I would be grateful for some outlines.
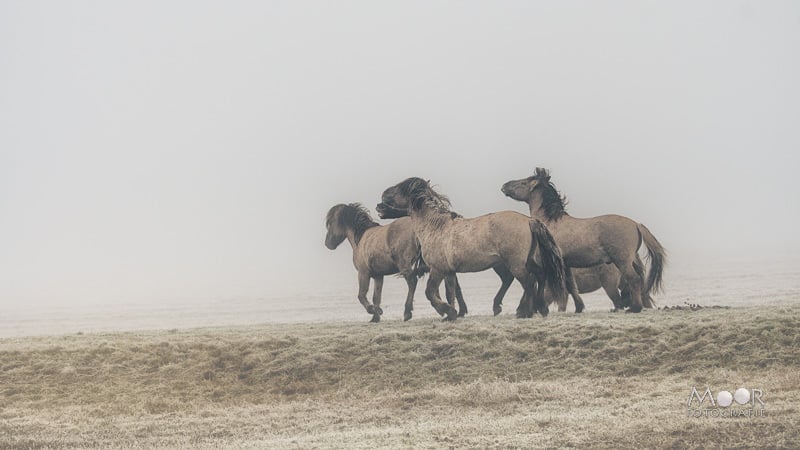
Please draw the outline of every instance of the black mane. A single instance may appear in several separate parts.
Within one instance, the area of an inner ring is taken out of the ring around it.
[[[329,227],[334,218],[335,211],[340,210],[338,217],[339,222],[341,226],[352,228],[354,232],[354,237],[357,245],[367,229],[380,225],[371,218],[368,210],[359,203],[351,203],[349,204],[341,204],[331,208],[326,219],[326,223]]]
[[[565,208],[567,203],[566,197],[561,194],[550,180],[550,172],[546,169],[540,168],[536,168],[535,174],[529,179],[538,181],[538,186],[542,187],[542,203],[540,207],[544,212],[548,219],[553,220],[557,220],[567,213]]]
[[[408,197],[412,209],[417,211],[425,207],[432,208],[438,212],[451,214],[451,204],[448,197],[435,191],[428,182],[420,178],[413,177],[404,181],[398,185],[399,190]]]

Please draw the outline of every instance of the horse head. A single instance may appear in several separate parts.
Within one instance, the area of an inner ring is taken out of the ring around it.
[[[326,219],[327,234],[325,244],[330,249],[336,249],[347,237],[349,231],[352,231],[356,245],[363,234],[367,229],[378,225],[378,223],[374,222],[366,209],[358,203],[352,203],[350,204],[340,204],[336,205],[329,210]]]
[[[396,218],[410,215],[411,211],[420,207],[422,202],[429,196],[429,183],[422,178],[412,177],[386,189],[382,194],[382,202],[378,204],[376,208],[380,217],[385,219],[392,218]]]
[[[525,202],[529,201],[535,189],[543,185],[548,185],[550,181],[550,175],[548,170],[541,168],[537,168],[533,176],[521,179],[508,181],[502,186],[501,190],[503,194],[515,200]]]
[[[347,236],[345,227],[343,227],[340,218],[340,213],[347,205],[343,204],[339,204],[332,207],[329,211],[326,217],[326,223],[327,233],[325,241],[326,247],[332,250],[337,248],[345,239]]]

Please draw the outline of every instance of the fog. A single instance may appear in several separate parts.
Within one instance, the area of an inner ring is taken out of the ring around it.
[[[504,197],[499,189],[506,180],[529,176],[538,165],[552,170],[552,181],[569,199],[568,211],[578,218],[614,212],[646,224],[671,253],[671,271],[685,264],[714,265],[719,258],[778,258],[799,251],[800,190],[794,176],[800,166],[800,7],[797,2],[526,2],[189,2],[60,2],[8,1],[0,3],[0,303],[13,304],[159,302],[320,293],[332,286],[356,285],[347,243],[333,253],[324,247],[324,214],[337,202],[361,202],[373,211],[383,189],[412,175],[427,178],[452,199],[454,209],[467,216],[508,209],[527,212],[527,206]]]

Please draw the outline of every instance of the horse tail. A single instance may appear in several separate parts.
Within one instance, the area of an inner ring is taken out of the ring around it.
[[[649,230],[647,227],[640,223],[636,225],[648,252],[647,257],[650,262],[650,268],[642,297],[650,297],[650,292],[657,293],[663,290],[663,273],[666,263],[666,250]]]
[[[418,278],[422,278],[424,275],[430,271],[429,267],[425,262],[423,258],[420,246],[417,243],[417,252],[412,262],[412,274]]]
[[[565,275],[565,266],[562,258],[561,251],[552,235],[545,225],[540,221],[536,219],[529,220],[529,225],[533,238],[528,257],[529,263],[534,263],[534,254],[537,247],[538,247],[542,266],[544,271],[545,278],[555,298],[561,298],[566,296]]]

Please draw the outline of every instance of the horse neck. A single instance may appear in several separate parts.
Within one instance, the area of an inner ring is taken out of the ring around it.
[[[412,211],[411,216],[414,231],[421,243],[425,242],[428,238],[437,236],[452,222],[452,218],[449,213],[446,214],[442,212],[436,211],[431,208],[426,208],[416,211]]]
[[[555,220],[550,218],[542,207],[543,205],[543,198],[541,192],[537,190],[532,195],[528,202],[530,214],[531,217],[539,220],[552,227],[556,224],[559,224],[571,218],[565,211],[559,219]]]
[[[539,220],[546,223],[550,221],[544,210],[542,209],[543,199],[541,192],[536,189],[531,195],[528,201],[529,209],[531,217]]]
[[[358,246],[360,245],[356,242],[355,235],[355,231],[353,227],[348,226],[346,230],[346,238],[350,244],[355,254],[358,250]],[[363,236],[362,234],[362,238],[363,240]]]

